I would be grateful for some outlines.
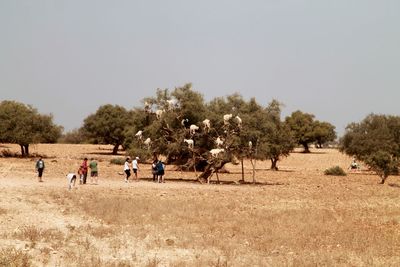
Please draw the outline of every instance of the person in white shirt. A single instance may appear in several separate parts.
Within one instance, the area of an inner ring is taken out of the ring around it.
[[[138,163],[139,157],[136,157],[132,162],[132,166],[133,172],[135,176],[135,180],[138,181],[138,174],[137,174],[139,167]]]
[[[130,159],[128,158],[127,157],[124,165],[124,171],[126,175],[125,182],[127,183],[130,176],[131,176],[130,167]]]
[[[75,187],[76,178],[77,178],[76,174],[74,173],[69,173],[66,175],[68,182],[68,187],[70,191],[73,187]]]

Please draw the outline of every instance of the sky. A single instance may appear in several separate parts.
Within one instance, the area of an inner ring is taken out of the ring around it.
[[[264,107],[274,98],[284,104],[283,118],[297,110],[314,114],[317,120],[332,122],[340,136],[348,123],[361,121],[369,113],[400,115],[400,15],[400,1],[340,0],[247,0],[157,0],[130,1],[76,0],[0,0],[0,100],[13,100],[32,105],[44,114],[53,114],[55,123],[63,126],[68,131],[82,126],[84,119],[105,104],[121,105],[128,109],[141,106],[143,97],[154,96],[157,88],[173,89],[190,82],[194,90],[202,93],[206,101],[236,93],[241,94],[246,100],[254,97]]]

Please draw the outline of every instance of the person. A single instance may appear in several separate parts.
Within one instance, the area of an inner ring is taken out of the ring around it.
[[[83,183],[83,170],[82,166],[79,166],[78,172],[77,172],[79,176],[80,179],[79,184],[82,185]]]
[[[92,158],[89,164],[89,167],[91,171],[90,175],[91,183],[92,184],[98,184],[98,165],[97,161]]]
[[[44,162],[41,156],[38,161],[36,163],[36,170],[38,173],[38,180],[39,182],[43,182],[42,177],[45,166]]]
[[[132,169],[135,176],[135,180],[138,181],[138,171],[139,167],[138,163],[139,157],[135,157],[135,158],[132,162]]]
[[[352,170],[358,170],[359,168],[359,166],[357,162],[356,163],[356,159],[353,159],[352,163],[350,165],[349,169]]]
[[[155,158],[152,164],[152,170],[153,178],[153,182],[157,181],[155,180],[157,179],[158,181],[157,168],[157,162],[158,162],[157,158]]]
[[[75,187],[76,178],[76,174],[74,173],[69,173],[66,175],[68,182],[68,187],[70,191],[73,187]]]
[[[88,169],[88,165],[87,163],[88,159],[86,158],[85,157],[81,165],[81,171],[82,175],[81,173],[82,184],[86,184]]]
[[[127,158],[126,159],[124,166],[124,171],[126,175],[125,182],[127,183],[130,176],[131,176],[130,167],[130,161],[129,157]]]
[[[156,165],[157,171],[158,183],[164,183],[165,181],[163,177],[165,173],[165,167],[164,163],[160,160],[159,160]]]

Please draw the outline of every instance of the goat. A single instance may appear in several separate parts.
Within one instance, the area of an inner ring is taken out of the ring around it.
[[[166,111],[162,110],[156,110],[155,114],[156,114],[157,119],[161,119],[162,114]]]
[[[143,143],[144,144],[148,147],[148,150],[150,148],[151,140],[151,138],[147,138]]]
[[[176,99],[168,99],[170,100],[166,100],[167,104],[168,110],[172,110],[173,109],[177,106],[178,100]]]
[[[250,150],[251,149],[252,149],[253,144],[252,141],[249,141],[248,145]]]
[[[193,149],[194,145],[194,141],[191,139],[184,139],[184,142],[187,143],[188,147]]]
[[[219,137],[215,140],[216,145],[219,147],[223,145],[224,141]]]
[[[142,135],[143,131],[141,130],[140,130],[134,135],[140,139],[142,139]]]
[[[223,115],[224,124],[227,125],[228,124],[230,119],[232,118],[232,114],[227,114]]]
[[[220,148],[214,148],[216,149],[212,149],[211,148],[210,153],[212,157],[217,157],[219,154],[220,153],[224,152],[224,149]]]
[[[242,119],[238,116],[235,117],[235,118],[239,127],[240,127],[242,123]]]
[[[181,120],[181,125],[184,127],[186,127],[186,124],[189,120],[186,118]]]
[[[206,132],[207,131],[210,129],[210,120],[208,119],[204,119],[206,120],[202,120],[204,121],[202,122],[204,126]]]
[[[194,133],[200,128],[196,125],[192,124],[189,129],[190,129],[190,134],[192,135],[196,134]]]

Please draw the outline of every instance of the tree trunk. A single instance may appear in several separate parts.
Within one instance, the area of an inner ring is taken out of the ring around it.
[[[310,152],[309,148],[308,143],[301,143],[302,146],[303,144],[304,149],[303,153],[310,153]]]
[[[278,159],[274,158],[269,159],[271,160],[271,170],[278,171],[278,169],[277,165]]]
[[[240,181],[244,182],[245,181],[244,172],[244,161],[242,157],[241,159],[241,166],[242,176],[242,180]]]
[[[121,144],[116,144],[113,148],[112,154],[115,155],[117,155],[119,146]]]
[[[24,144],[25,151],[25,155],[28,156],[29,156],[29,144],[25,145]]]
[[[208,181],[209,177],[210,177],[224,167],[225,164],[231,162],[228,160],[221,160],[223,161],[213,162],[212,162],[206,166],[203,172],[199,175],[197,179],[201,182],[203,183],[203,181]]]
[[[25,153],[24,146],[20,144],[21,152],[22,157],[26,156],[25,155]]]
[[[253,184],[254,184],[256,183],[255,176],[256,160],[255,159],[253,160],[252,158],[250,161],[252,165],[252,172]]]
[[[388,176],[384,174],[381,175],[381,180],[380,184],[384,184],[386,179],[387,179]]]

